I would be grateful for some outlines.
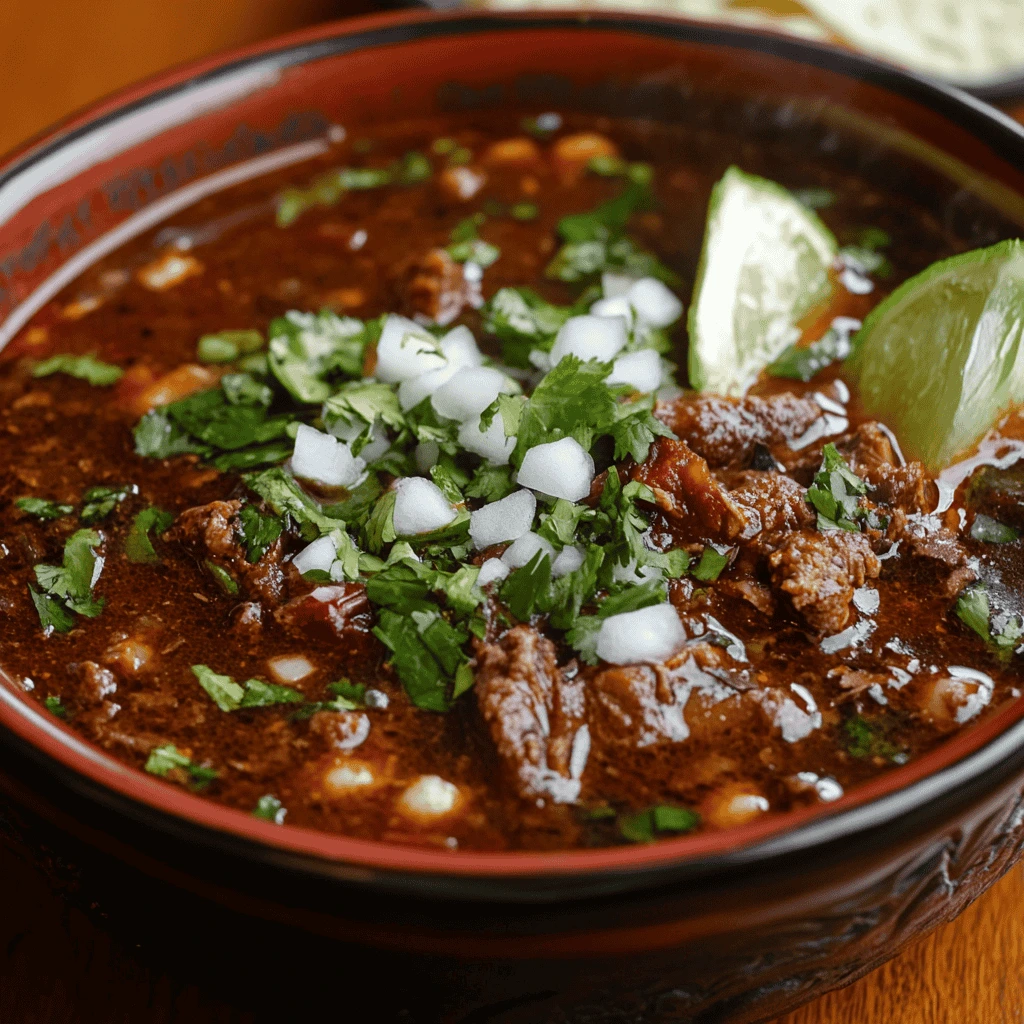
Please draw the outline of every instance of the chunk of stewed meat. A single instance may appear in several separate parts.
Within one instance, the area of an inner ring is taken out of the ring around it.
[[[806,489],[789,477],[777,472],[746,471],[737,476],[729,493],[732,500],[755,513],[761,529],[750,541],[759,552],[766,554],[780,546],[791,533],[810,528],[816,523],[816,514],[806,499]]]
[[[861,425],[841,449],[852,470],[871,487],[871,500],[878,504],[901,509],[910,514],[930,511],[935,508],[937,497],[936,485],[920,462],[912,461],[903,463],[897,453],[887,432],[877,423],[869,422]]]
[[[403,311],[411,315],[420,314],[440,324],[449,324],[457,318],[467,303],[471,291],[465,277],[462,265],[454,261],[443,248],[433,249],[402,267],[397,277],[396,286],[401,299]]]
[[[788,394],[782,394],[765,398],[750,396],[737,399],[689,392],[671,401],[658,403],[655,414],[672,429],[676,435],[713,467],[745,468],[749,467],[759,444],[770,449],[797,439],[822,415],[822,408],[811,399]]]
[[[760,522],[754,512],[736,502],[710,471],[708,463],[682,441],[661,438],[652,447],[648,459],[634,470],[633,477],[653,490],[656,502],[681,529],[684,534],[693,539],[730,542],[742,537],[751,537],[760,530]]]
[[[289,601],[274,612],[274,619],[292,633],[312,639],[329,642],[345,639],[354,640],[367,634],[373,627],[374,618],[364,585],[355,583],[319,586],[310,593]]]
[[[837,633],[849,624],[854,590],[879,575],[881,564],[865,535],[846,531],[815,532],[804,530],[790,535],[782,546],[769,556],[773,585],[789,596],[793,606],[813,630],[827,634]]]
[[[522,798],[548,797],[556,802],[571,802],[579,795],[579,779],[589,739],[584,723],[585,693],[582,678],[557,666],[555,645],[531,626],[516,626],[495,644],[478,644],[475,696],[508,780]]]
[[[279,602],[283,593],[285,578],[281,563],[283,552],[280,537],[273,543],[256,563],[250,563],[246,556],[246,548],[238,515],[243,503],[238,500],[214,502],[186,510],[180,515],[167,535],[167,540],[179,542],[187,548],[200,563],[214,566],[228,574],[235,582],[242,596],[273,606]]]

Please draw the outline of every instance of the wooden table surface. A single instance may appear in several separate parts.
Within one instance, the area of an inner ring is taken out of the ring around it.
[[[334,15],[348,14],[373,5],[357,0],[159,0],[6,0],[0,4],[0,93],[4,98],[4,114],[0,121],[0,152],[97,96],[168,65]],[[101,914],[92,914],[66,902],[24,849],[0,842],[0,1023],[5,1024],[142,1024],[242,1024],[253,1019],[250,1011],[235,1008],[178,961],[166,968],[105,925]],[[829,995],[780,1020],[777,1024],[1024,1024],[1024,867],[1018,866],[959,919],[911,947],[891,963],[844,990]]]

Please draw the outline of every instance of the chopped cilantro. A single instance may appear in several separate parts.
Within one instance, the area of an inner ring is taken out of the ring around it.
[[[706,582],[716,580],[729,562],[729,550],[720,551],[713,545],[708,544],[704,549],[697,565],[691,573],[696,579]]]
[[[60,503],[53,501],[30,496],[17,499],[14,503],[17,508],[44,521],[54,520],[70,514],[74,511],[74,506]]]
[[[304,539],[311,540],[321,535],[330,533],[334,530],[344,528],[345,522],[341,515],[336,518],[325,510],[311,497],[305,493],[291,474],[279,466],[259,472],[247,475],[245,481],[249,488],[262,498],[275,514],[284,518],[293,520],[299,527]],[[331,506],[332,511],[341,507]]]
[[[470,481],[467,485],[464,492],[467,498],[477,498],[482,500],[486,503],[494,502],[512,493],[516,488],[512,480],[512,472],[510,466],[496,466],[484,461],[478,468]]]
[[[88,525],[94,524],[108,517],[117,505],[122,502],[129,496],[138,493],[138,488],[133,485],[127,485],[117,488],[111,488],[100,486],[96,486],[89,489],[83,494],[83,504],[78,515],[82,522]]]
[[[453,260],[460,263],[473,262],[483,268],[490,267],[500,256],[500,249],[492,244],[485,241],[479,237],[478,229],[484,218],[481,213],[462,220],[452,231],[449,245],[446,251]]]
[[[43,702],[44,706],[49,713],[62,720],[66,720],[68,717],[67,709],[63,706],[61,697],[58,695],[48,695]]]
[[[149,536],[151,532],[161,535],[169,529],[174,519],[172,514],[156,507],[151,506],[138,513],[135,517],[124,545],[125,554],[129,561],[141,564],[160,564],[160,559]]]
[[[482,309],[484,329],[487,333],[496,336],[502,344],[504,360],[508,365],[523,368],[530,367],[529,354],[533,349],[550,350],[559,329],[571,317],[585,311],[585,307],[552,305],[529,288],[508,288],[499,289]]]
[[[263,346],[264,341],[261,332],[254,330],[226,330],[202,336],[197,343],[197,357],[200,362],[213,363],[230,363],[236,361],[243,355],[258,352]]]
[[[634,814],[621,816],[618,821],[619,830],[624,839],[636,843],[652,843],[660,834],[689,832],[698,827],[701,819],[697,813],[687,808],[665,805],[657,805]]]
[[[999,544],[1009,543],[1018,539],[1021,535],[1019,530],[999,522],[991,517],[979,513],[975,515],[970,531],[970,535],[973,539],[981,542]]]
[[[246,556],[249,563],[254,564],[258,562],[272,545],[277,541],[283,531],[283,521],[277,516],[272,514],[268,515],[261,513],[257,507],[248,503],[243,505],[239,511],[239,517],[243,537],[247,551]]]
[[[392,653],[391,661],[412,702],[422,710],[447,711],[451,703],[448,694],[455,672],[465,659],[460,646],[467,640],[467,635],[453,628],[436,610],[413,612],[407,617],[384,607],[372,632]]]
[[[854,474],[838,452],[834,444],[830,442],[823,447],[823,460],[822,465],[806,495],[806,499],[818,512],[818,526],[819,530],[841,529],[857,533],[860,529],[857,520],[867,517],[868,510],[860,506],[859,498],[867,492],[867,485]]]
[[[519,202],[510,207],[509,213],[512,218],[519,221],[530,221],[535,219],[539,216],[540,210],[536,203],[529,202]]]
[[[289,687],[267,683],[257,679],[251,679],[242,684],[237,683],[231,676],[218,674],[205,665],[193,665],[192,671],[201,686],[223,712],[232,712],[242,708],[253,708],[295,703],[300,703],[305,699],[300,692]]]
[[[174,769],[186,772],[196,788],[203,788],[218,777],[218,772],[213,768],[196,763],[182,753],[172,744],[152,749],[145,765],[145,771],[163,778],[168,776]]]
[[[541,550],[536,553],[527,564],[511,573],[501,586],[500,593],[501,598],[515,617],[522,622],[527,622],[547,596],[551,586],[551,560],[547,553]]]
[[[70,612],[92,618],[99,615],[105,602],[93,598],[92,590],[102,571],[104,560],[96,551],[103,539],[98,532],[83,529],[75,532],[65,543],[62,566],[39,564],[33,568],[42,594],[30,586],[33,600],[45,632],[67,632],[75,624]]]
[[[847,737],[847,749],[851,756],[860,759],[865,759],[879,757],[889,761],[897,761],[902,751],[888,740],[887,735],[892,729],[893,723],[886,720],[870,720],[860,715],[854,715],[846,720],[843,727]]]
[[[984,584],[974,584],[962,592],[958,599],[954,609],[959,619],[994,648],[1002,657],[1008,657],[1019,645],[1024,635],[1024,622],[1019,615],[1003,613],[993,614],[988,591]]]
[[[279,825],[283,824],[287,813],[286,809],[278,798],[270,794],[260,797],[252,813],[252,816]]]
[[[57,373],[69,375],[85,381],[94,386],[110,386],[118,382],[125,372],[120,367],[100,361],[95,356],[90,354],[77,356],[69,354],[59,354],[51,357],[37,364],[33,369],[33,377],[40,378]]]
[[[204,563],[206,568],[222,590],[227,594],[231,596],[236,596],[239,592],[238,583],[234,578],[226,569],[208,558]]]

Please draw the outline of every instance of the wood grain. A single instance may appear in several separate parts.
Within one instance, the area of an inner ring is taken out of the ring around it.
[[[356,0],[179,0],[169,3],[152,0],[5,0],[0,6],[0,93],[4,98],[4,116],[0,120],[0,152],[94,98],[166,66],[292,28],[334,14],[354,13],[372,5]],[[65,903],[26,854],[0,846],[0,1020],[7,1024],[50,1024],[158,1021],[162,1024],[240,1024],[254,1020],[252,1013],[214,993],[179,966],[162,970],[87,914]],[[959,919],[904,952],[896,960],[858,982],[781,1019],[777,1024],[1021,1024],[1024,1020],[1024,868],[1017,867]]]

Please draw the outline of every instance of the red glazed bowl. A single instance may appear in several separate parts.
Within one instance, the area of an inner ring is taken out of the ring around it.
[[[0,784],[9,799],[50,824],[91,865],[87,873],[114,878],[122,896],[151,876],[244,912],[343,943],[347,976],[377,969],[384,955],[400,966],[403,984],[375,990],[369,1019],[483,1022],[755,1021],[771,1018],[882,963],[908,941],[959,912],[1015,861],[1024,839],[1024,701],[1002,708],[931,753],[827,804],[738,828],[635,847],[553,853],[486,854],[421,850],[350,839],[256,820],[126,767],[74,735],[0,679]],[[982,245],[992,224],[1024,224],[1024,131],[980,102],[853,54],[788,39],[660,18],[526,14],[500,16],[403,14],[333,24],[177,70],[105,100],[30,144],[0,165],[0,344],[91,261],[209,192],[320,151],[328,128],[446,110],[577,109],[699,124],[709,119],[754,139],[795,138],[860,172],[921,189],[951,232]]]

